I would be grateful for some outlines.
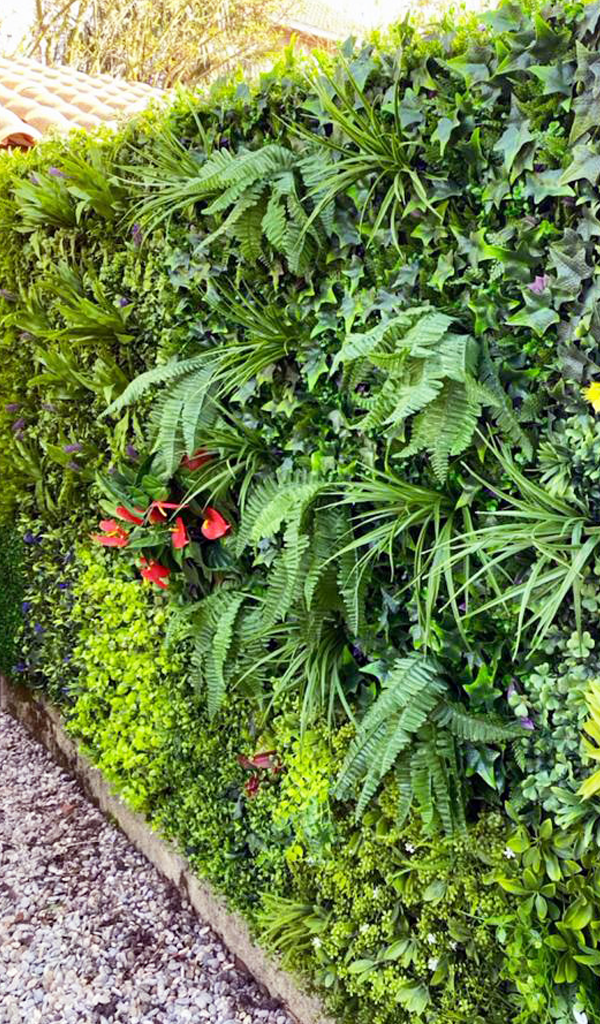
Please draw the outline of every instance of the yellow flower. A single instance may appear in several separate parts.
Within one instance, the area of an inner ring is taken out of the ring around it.
[[[583,389],[583,395],[585,399],[591,403],[596,412],[600,412],[600,381],[593,382],[587,387]]]

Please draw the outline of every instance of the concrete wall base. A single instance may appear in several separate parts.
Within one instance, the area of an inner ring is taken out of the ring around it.
[[[196,876],[187,862],[172,845],[155,833],[143,817],[130,809],[111,790],[101,774],[78,749],[66,732],[59,714],[44,698],[0,676],[0,709],[21,722],[34,739],[45,747],[56,762],[76,777],[88,797],[105,815],[114,821],[139,851],[157,868],[161,875],[173,883],[198,914],[222,939],[236,959],[238,966],[247,971],[276,999],[282,1002],[299,1024],[336,1024],[325,1013],[318,999],[301,990],[293,977],[271,960],[252,940],[247,924],[239,914],[228,909],[224,901],[209,884]]]

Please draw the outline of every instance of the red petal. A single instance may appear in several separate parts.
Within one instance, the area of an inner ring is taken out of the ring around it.
[[[251,758],[252,764],[257,768],[268,769],[274,771],[276,768],[276,763],[274,759],[276,758],[276,751],[260,752]]]
[[[163,523],[167,516],[165,509],[179,510],[187,506],[175,503],[163,501],[153,501],[146,512],[149,518],[149,521],[154,524]]]
[[[95,534],[91,535],[92,539],[103,546],[118,548],[122,548],[127,546],[129,542],[129,538],[127,534],[123,532],[123,533],[114,534],[110,535],[106,534],[102,535]]]
[[[205,510],[203,523],[201,529],[202,535],[209,540],[215,540],[225,535],[231,530],[231,526],[216,509],[210,507]]]
[[[168,585],[162,578],[167,578],[171,575],[171,570],[154,561],[152,561],[147,564],[147,568],[142,568],[141,573],[142,577],[147,580],[154,583],[158,586],[166,590]]]
[[[251,798],[256,794],[260,786],[260,780],[258,775],[253,775],[248,780],[245,785],[245,790],[248,797]]]
[[[122,528],[118,522],[114,519],[107,519],[99,522],[100,529],[107,533],[115,532],[121,530]]]
[[[212,455],[202,450],[200,450],[190,457],[186,455],[181,462],[181,466],[193,472],[212,459]]]
[[[172,537],[172,541],[174,549],[181,549],[189,543],[189,539],[184,521],[182,517],[178,516],[176,520],[176,528],[173,532]]]
[[[142,517],[136,515],[123,506],[118,506],[116,509],[116,514],[120,519],[138,525],[142,525],[144,521],[143,516],[143,510],[136,510],[141,512]]]

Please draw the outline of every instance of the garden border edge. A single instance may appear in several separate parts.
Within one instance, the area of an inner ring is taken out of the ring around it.
[[[34,740],[41,744],[58,764],[74,776],[91,802],[107,817],[113,820],[134,846],[190,903],[195,912],[218,934],[234,956],[237,966],[248,973],[275,998],[283,1003],[288,1013],[300,1024],[335,1024],[334,1019],[327,1015],[317,997],[301,990],[293,977],[270,959],[252,940],[248,926],[240,914],[227,908],[224,900],[207,882],[196,875],[184,857],[168,842],[152,829],[143,816],[132,810],[112,791],[104,777],[78,749],[74,741],[68,736],[59,713],[44,697],[34,694],[21,685],[11,683],[0,673],[0,709],[21,723]]]

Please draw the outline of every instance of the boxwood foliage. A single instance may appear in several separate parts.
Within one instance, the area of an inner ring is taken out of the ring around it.
[[[0,674],[8,676],[12,673],[16,657],[16,638],[20,627],[24,584],[22,557],[22,538],[13,525],[5,524],[0,529],[0,577],[3,582],[0,591]]]
[[[245,913],[266,942],[323,989],[341,1020],[531,1022],[598,1021],[600,957],[599,802],[587,785],[598,741],[587,708],[598,674],[598,425],[600,402],[598,239],[600,4],[521,5],[511,1],[475,18],[418,31],[406,22],[359,48],[349,41],[337,56],[284,57],[253,85],[236,79],[204,96],[183,94],[116,133],[54,141],[0,163],[0,346],[0,518],[18,514],[26,552],[26,616],[17,670],[61,701],[69,724],[121,792],[146,812]],[[90,533],[123,550],[96,555]],[[139,573],[160,586],[142,592]]]

